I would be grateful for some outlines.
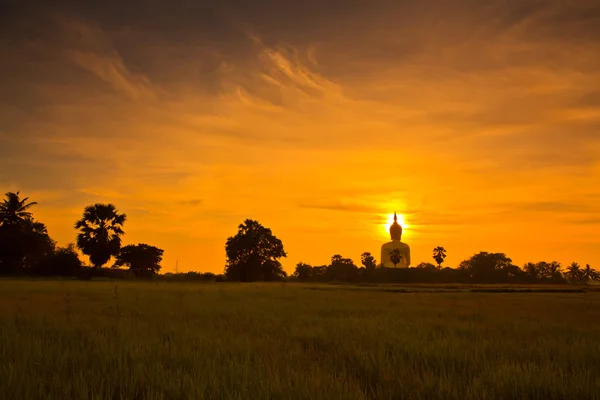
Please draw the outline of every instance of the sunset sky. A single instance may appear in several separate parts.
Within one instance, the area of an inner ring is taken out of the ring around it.
[[[518,264],[538,260],[587,263],[600,268],[600,3],[596,0],[565,1],[493,0],[438,1],[276,0],[67,1],[3,2],[0,11],[0,190],[18,191],[40,204],[32,210],[61,246],[75,240],[74,224],[88,203],[111,202],[128,215],[124,244],[143,242],[165,249],[163,272],[188,270],[222,272],[225,261],[224,243],[245,218],[257,219],[283,241],[288,256],[283,265],[290,274],[298,261],[324,265],[336,252],[360,262],[360,253],[370,251],[379,259],[380,245],[390,238],[384,227],[391,212],[398,211],[407,223],[403,239],[411,246],[413,264],[431,260],[432,248],[445,246],[450,267],[479,251],[504,252]]]

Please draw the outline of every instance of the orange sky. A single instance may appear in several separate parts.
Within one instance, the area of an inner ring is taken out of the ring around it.
[[[517,264],[539,260],[588,263],[600,268],[600,8],[596,1],[331,1],[276,2],[272,0],[213,2],[101,2],[64,0],[49,10],[42,1],[35,7],[12,5],[0,20],[0,190],[20,191],[39,203],[34,215],[47,224],[51,235],[63,246],[76,238],[73,226],[86,204],[110,201],[129,216],[124,244],[143,242],[165,249],[163,271],[190,270],[221,272],[225,261],[224,244],[245,218],[257,219],[283,240],[288,256],[283,265],[289,273],[299,261],[323,265],[337,252],[358,262],[362,251],[371,251],[378,259],[380,245],[390,237],[382,226],[394,209],[403,215],[409,226],[402,238],[411,245],[413,264],[431,260],[431,250],[440,244],[448,250],[447,265],[454,266],[477,251],[506,252]]]

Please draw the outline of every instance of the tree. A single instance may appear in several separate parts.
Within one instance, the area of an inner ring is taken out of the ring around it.
[[[446,257],[446,251],[444,247],[438,246],[437,247],[433,249],[433,258],[437,264],[439,270],[440,268],[441,270],[441,265]]]
[[[29,271],[43,258],[54,251],[55,243],[48,235],[46,227],[42,222],[35,221],[30,215],[18,223],[2,223],[0,226],[0,273],[5,274],[9,274],[20,273]]]
[[[294,271],[293,277],[297,278],[299,280],[308,280],[312,278],[313,267],[311,265],[301,262],[299,262],[296,266],[295,273]]]
[[[55,276],[75,276],[81,269],[83,265],[76,252],[74,244],[70,244],[65,247],[58,248],[53,252],[47,255],[34,267],[33,272],[38,275]]]
[[[471,279],[477,282],[491,282],[507,280],[508,276],[508,272],[513,270],[512,260],[503,253],[496,253],[480,252],[471,257],[470,259],[462,261],[459,265],[459,270],[464,271],[467,275]]]
[[[366,268],[367,271],[371,271],[376,269],[377,264],[375,259],[370,252],[364,252],[361,256],[361,261],[362,265]]]
[[[527,276],[534,280],[538,280],[540,278],[537,266],[537,264],[530,262],[529,262],[525,264],[524,263],[523,270]]]
[[[588,264],[586,264],[586,266],[581,272],[582,277],[585,282],[587,283],[591,281],[597,280],[599,277],[598,272],[594,269]]]
[[[147,244],[138,244],[136,245],[128,245],[120,249],[119,254],[117,255],[114,267],[126,266],[137,276],[151,276],[157,273],[161,268],[160,264],[163,256],[164,250]]]
[[[547,262],[542,261],[537,263],[535,267],[537,271],[536,275],[539,280],[548,281],[563,281],[563,278],[561,270],[562,268],[561,264],[557,261]]]
[[[225,275],[232,280],[245,282],[250,281],[265,280],[269,281],[282,279],[287,275],[282,268],[279,259],[287,256],[284,250],[281,240],[274,236],[271,230],[262,226],[258,221],[248,219],[238,226],[238,233],[234,236],[228,238],[225,247],[227,259],[225,270]]]
[[[358,268],[350,258],[346,258],[338,254],[332,256],[331,263],[327,269],[327,273],[329,280],[346,281],[353,281],[357,279],[358,275]]]
[[[20,192],[7,192],[3,201],[0,205],[0,224],[19,224],[23,222],[27,219],[32,219],[32,214],[27,210],[38,203],[34,202],[26,202],[30,199],[28,197],[21,199],[20,196]]]
[[[396,268],[397,264],[402,260],[402,257],[399,249],[394,249],[389,253],[390,259],[390,261],[394,264],[394,268]]]
[[[437,271],[438,269],[436,266],[430,263],[421,262],[421,263],[416,266],[415,268],[418,269],[422,269],[430,271]]]
[[[572,262],[567,268],[567,270],[566,275],[570,282],[578,282],[582,280],[583,278],[583,272],[580,265],[576,262]]]
[[[55,250],[56,242],[50,238],[46,225],[41,222],[35,220],[31,217],[27,217],[21,224],[20,247],[22,248],[23,260],[23,268],[28,270],[32,268],[45,257],[52,254]]]
[[[100,268],[109,261],[112,256],[118,256],[121,245],[121,236],[125,234],[122,228],[126,220],[126,214],[120,214],[114,204],[106,204],[96,203],[85,207],[82,218],[76,222],[75,227],[79,232],[77,236],[77,246],[85,254],[89,256],[91,262],[95,268]]]

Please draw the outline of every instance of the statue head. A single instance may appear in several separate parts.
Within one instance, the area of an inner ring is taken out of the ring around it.
[[[394,212],[394,221],[392,225],[390,227],[390,235],[392,240],[401,240],[402,231],[402,227],[398,224],[396,212]]]

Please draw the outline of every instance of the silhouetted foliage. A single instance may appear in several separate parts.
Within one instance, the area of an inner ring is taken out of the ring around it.
[[[574,262],[567,267],[566,277],[570,282],[577,283],[581,281],[583,277],[583,273],[582,272],[581,267],[578,263]]]
[[[588,284],[591,280],[592,281],[600,279],[600,274],[596,271],[588,264],[587,263],[585,268],[584,268],[582,273],[584,282]]]
[[[561,264],[555,261],[551,262],[542,262],[544,261],[535,263],[529,262],[523,266],[522,271],[527,278],[527,280],[531,282],[558,283],[564,283],[565,277],[562,273],[561,268],[562,270]]]
[[[377,266],[376,261],[374,257],[370,252],[364,252],[361,256],[361,262],[367,271],[371,271],[375,270]]]
[[[3,201],[0,205],[0,224],[20,224],[29,219],[32,219],[32,214],[27,210],[38,203],[34,202],[28,202],[28,197],[21,199],[20,196],[20,192],[7,192]]]
[[[227,264],[226,262],[225,273],[228,279],[236,281],[266,281],[281,280],[287,276],[281,265],[279,259],[286,256],[281,240],[274,236],[270,229],[264,227],[258,222],[247,218],[244,223],[239,225],[237,234],[227,239],[226,246]]]
[[[83,265],[76,252],[74,244],[70,244],[67,246],[58,248],[53,252],[47,255],[34,267],[32,272],[37,275],[50,276],[77,276],[80,272],[83,266]]]
[[[524,284],[537,283],[551,283],[555,284],[566,283],[567,274],[562,275],[560,263],[556,262],[549,262],[527,263],[521,269],[516,265],[503,253],[494,253],[480,252],[468,259],[461,262],[459,268],[455,269],[447,267],[441,269],[431,263],[421,263],[412,268],[387,268],[381,265],[371,271],[364,268],[357,268],[351,260],[338,255],[333,256],[331,264],[327,266],[314,267],[304,263],[299,263],[292,278],[301,281],[324,282],[339,281],[352,282],[395,283],[520,283]],[[581,271],[577,276],[578,281],[568,280],[575,283],[581,283],[585,281],[584,276],[589,276],[591,280],[600,279],[599,274],[591,268],[585,275]]]
[[[329,276],[330,280],[339,281],[356,281],[358,277],[358,268],[351,259],[345,258],[338,254],[336,254],[331,258],[331,263],[327,269],[326,274]]]
[[[438,246],[437,247],[433,249],[433,258],[437,264],[439,270],[440,268],[441,270],[441,265],[444,261],[446,257],[446,251],[444,247]]]
[[[82,218],[76,222],[75,227],[79,232],[77,236],[77,246],[85,254],[89,256],[90,260],[94,267],[99,268],[108,262],[112,256],[118,255],[121,245],[121,237],[124,233],[122,228],[126,220],[126,214],[119,214],[116,208],[113,204],[104,204],[98,203],[85,207]]]
[[[295,271],[292,276],[297,279],[305,281],[311,280],[313,277],[313,268],[311,265],[300,262],[296,266]]]
[[[464,261],[459,264],[459,269],[467,273],[471,281],[481,283],[502,282],[506,282],[511,272],[515,272],[519,269],[512,264],[512,260],[503,253],[496,253],[480,252],[469,259]]]
[[[394,264],[394,268],[396,268],[397,264],[402,260],[402,257],[399,249],[394,249],[389,253],[390,259],[390,261]]]
[[[21,224],[3,224],[0,228],[0,273],[4,274],[25,273],[30,272],[31,268],[47,255],[53,252],[55,245],[54,241],[50,238],[45,229],[40,229],[41,223],[37,222],[26,221]]]
[[[133,272],[135,276],[142,277],[150,277],[157,273],[161,268],[160,263],[161,263],[164,250],[158,248],[147,244],[139,244],[135,245],[128,245],[120,249],[119,254],[117,255],[114,267],[126,266]]]
[[[31,273],[34,266],[54,251],[55,243],[49,236],[46,227],[43,223],[34,220],[32,214],[27,210],[37,203],[27,202],[28,198],[20,199],[19,192],[15,193],[9,192],[4,200],[0,205],[0,274],[16,274]]]
[[[89,257],[94,267],[83,266],[73,245],[56,249],[56,244],[50,237],[44,224],[34,219],[30,209],[36,203],[20,197],[19,192],[8,192],[0,205],[0,274],[29,274],[51,276],[77,276],[83,279],[134,279],[140,276],[150,276],[167,281],[197,281],[208,282],[278,280],[286,278],[279,259],[286,256],[282,242],[258,222],[248,219],[238,227],[238,233],[226,242],[227,262],[224,275],[219,274],[192,272],[158,275],[164,250],[145,244],[131,245],[120,248],[126,214],[119,214],[113,204],[94,204],[85,208],[83,216],[75,225],[78,231],[77,246]],[[527,263],[520,269],[503,253],[480,252],[459,264],[458,268],[441,268],[447,252],[440,246],[434,249],[433,257],[437,264],[422,263],[413,268],[396,268],[402,259],[399,249],[393,250],[389,254],[394,268],[377,265],[371,253],[365,252],[360,256],[363,267],[358,268],[352,260],[337,254],[332,257],[330,265],[313,266],[299,262],[291,278],[300,281],[326,282],[330,281],[388,283],[568,283],[583,284],[600,279],[600,274],[587,263],[584,269],[575,261],[563,272],[561,264],[555,261],[547,262]],[[128,270],[99,268],[113,257],[117,257],[114,267],[127,266]]]

